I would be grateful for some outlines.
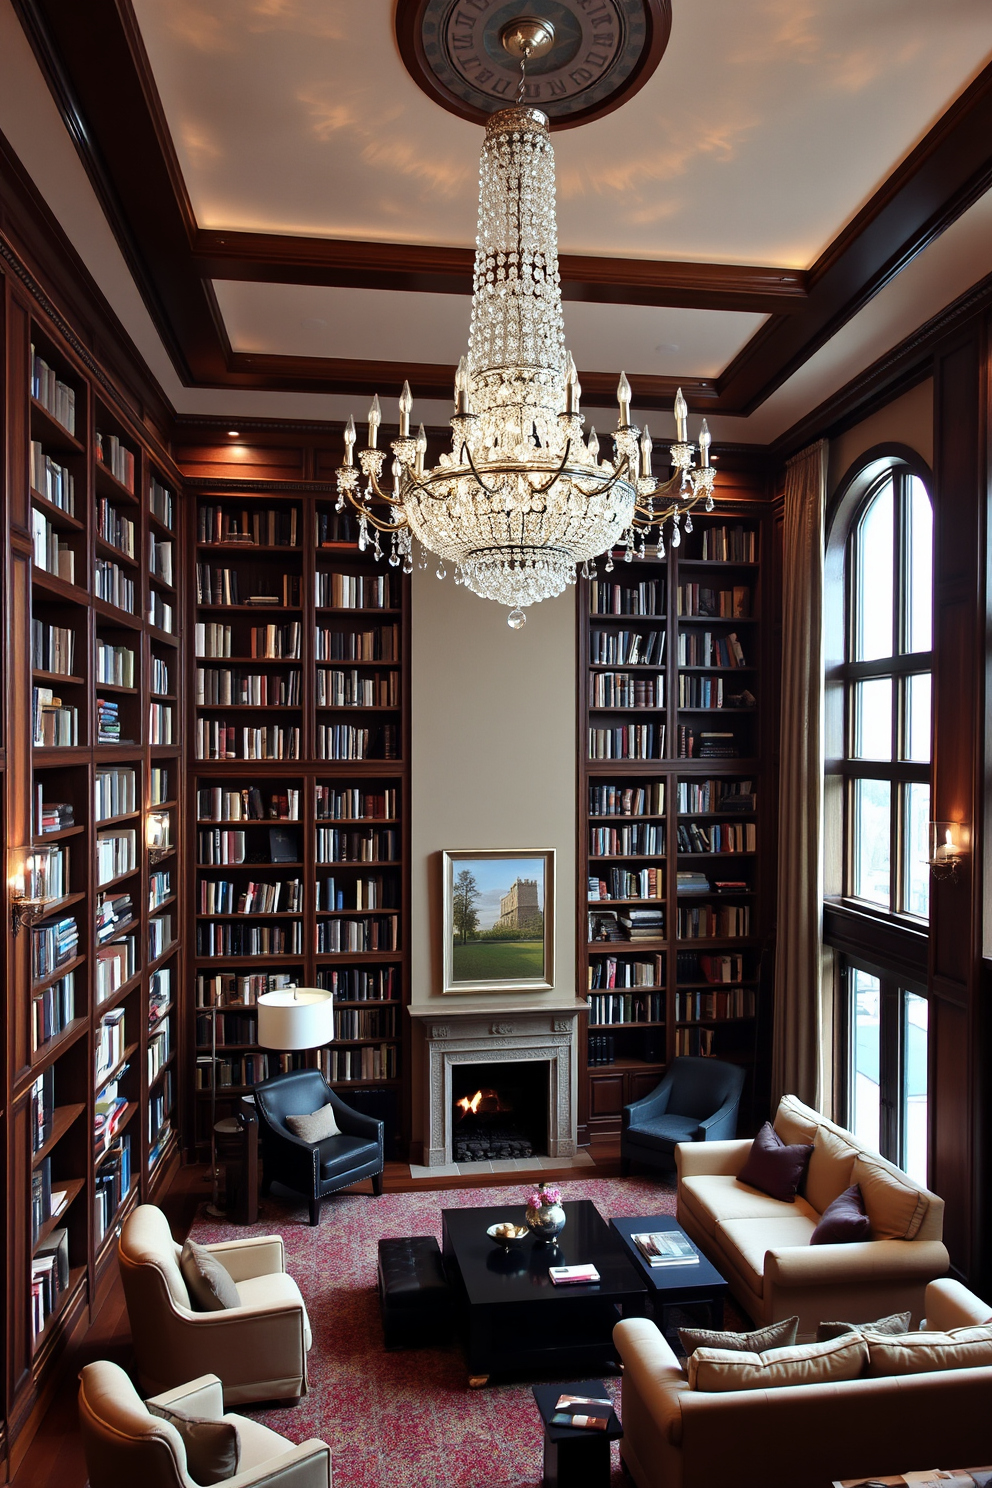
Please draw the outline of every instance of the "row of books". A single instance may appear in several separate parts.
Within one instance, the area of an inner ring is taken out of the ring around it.
[[[35,747],[74,747],[79,743],[78,720],[78,708],[65,703],[48,687],[34,687],[32,693],[32,740]]]
[[[612,955],[604,957],[591,957],[588,969],[588,983],[590,991],[601,988],[654,987],[663,985],[665,972],[665,958],[661,954],[646,960],[633,960],[627,957]]]
[[[715,778],[696,781],[679,781],[677,788],[677,809],[680,814],[720,812],[750,812],[756,809],[753,782],[748,780],[730,782]]]
[[[301,706],[301,675],[298,669],[283,673],[275,672],[259,673],[223,668],[197,668],[195,679],[195,701],[198,706]]]
[[[206,544],[212,543],[251,546],[273,547],[277,546],[294,547],[299,546],[299,512],[295,505],[288,508],[252,510],[230,506],[201,505],[198,511],[197,541]]]
[[[173,942],[172,925],[171,915],[160,914],[149,918],[148,925],[149,949],[149,961],[155,961],[165,954]]]
[[[315,792],[315,812],[318,820],[392,819],[398,816],[398,790],[394,787],[387,787],[380,791],[369,792],[357,787],[338,788],[334,786],[317,784]]]
[[[66,1028],[75,1019],[75,997],[74,972],[69,972],[46,989],[32,996],[31,1013],[31,1027],[32,1050],[36,1051]]]
[[[663,855],[665,851],[665,824],[647,822],[634,825],[618,827],[590,827],[590,856],[594,858]]]
[[[678,707],[683,708],[722,708],[725,704],[724,680],[721,676],[705,677],[680,673],[678,681]]]
[[[663,757],[665,742],[665,724],[628,724],[610,728],[589,728],[588,748],[590,760],[629,759],[659,759]]]
[[[318,725],[316,731],[317,758],[328,760],[358,760],[371,759],[396,760],[400,758],[400,730],[396,724],[387,724],[373,728],[364,728],[344,724]]]
[[[209,1016],[199,1015],[196,1020],[196,1043],[199,1048],[212,1048],[214,1037],[218,1046],[234,1046],[255,1044],[257,1037],[257,1018],[246,1013],[224,1012],[218,1011]],[[213,1030],[216,1023],[216,1036]]]
[[[157,869],[149,873],[149,910],[152,911],[172,896],[170,869]]]
[[[752,852],[756,851],[756,826],[754,822],[718,823],[707,825],[695,822],[678,823],[677,832],[678,851],[682,853],[733,853]]]
[[[743,956],[739,953],[705,954],[694,952],[678,951],[676,964],[677,976],[680,983],[696,982],[702,980],[712,983],[727,983],[741,979],[744,975],[743,966]]]
[[[170,1118],[173,1106],[172,1087],[172,1070],[167,1070],[163,1077],[149,1094],[148,1101],[148,1109],[149,1171],[154,1166],[165,1147],[171,1135],[171,1127]]]
[[[746,584],[725,589],[718,589],[697,583],[688,583],[677,586],[677,614],[684,617],[725,618],[733,619],[748,618],[750,613],[751,599],[750,589]]]
[[[35,567],[63,580],[70,584],[75,584],[75,556],[71,546],[60,538],[58,531],[41,511],[32,508],[32,521],[33,557]]]
[[[217,1089],[235,1087],[251,1087],[266,1080],[278,1070],[279,1058],[263,1053],[248,1053],[238,1057],[227,1054],[215,1060],[202,1056],[197,1059],[195,1075],[196,1090],[210,1091],[216,1081]]]
[[[96,1243],[100,1242],[110,1229],[115,1215],[131,1189],[131,1139],[129,1133],[124,1133],[110,1147],[106,1158],[96,1171],[94,1194]]]
[[[106,498],[98,497],[96,504],[96,535],[106,543],[122,552],[126,556],[134,560],[135,554],[136,524],[113,506]]]
[[[70,627],[62,627],[48,624],[34,617],[31,622],[32,652],[32,668],[50,673],[67,676],[73,675],[75,659],[75,631]]]
[[[30,449],[30,484],[35,491],[68,515],[73,516],[75,511],[74,500],[74,478],[72,472],[53,457],[45,453],[40,442],[32,441]]]
[[[654,579],[628,585],[602,580],[592,580],[590,584],[590,614],[595,615],[609,614],[620,615],[638,615],[665,616],[665,583],[663,579]]]
[[[261,791],[256,786],[232,790],[221,786],[200,787],[197,792],[197,815],[200,820],[208,821],[263,820],[267,819],[300,820],[300,788],[290,788],[270,795],[268,804],[264,803]]]
[[[199,956],[248,956],[302,954],[303,949],[303,935],[301,921],[292,921],[285,925],[244,926],[228,922],[202,921],[197,924],[196,949]]]
[[[608,1065],[615,1061],[615,1035],[597,1034],[589,1036],[587,1044],[587,1063],[590,1067]]]
[[[135,469],[135,457],[133,452],[123,445],[118,436],[97,431],[95,435],[95,455],[97,463],[103,465],[129,492],[134,493]]]
[[[665,993],[661,992],[644,993],[638,996],[628,992],[591,993],[588,998],[590,1026],[638,1023],[656,1023],[664,1020]]]
[[[712,730],[698,730],[689,726],[679,725],[677,737],[679,758],[717,759],[738,757],[740,750],[737,737],[733,730],[716,731]]]
[[[170,1025],[167,1019],[155,1034],[149,1038],[147,1048],[147,1071],[149,1084],[153,1081],[171,1056],[170,1037]]]
[[[129,935],[98,947],[94,953],[95,973],[95,997],[98,1004],[108,999],[136,974],[138,967],[137,943],[135,936]]]
[[[346,706],[365,707],[399,707],[399,677],[396,671],[366,675],[354,670],[348,672],[317,668],[315,702],[317,706],[330,707]]]
[[[30,350],[31,366],[31,394],[69,434],[75,435],[76,394],[74,389],[60,379],[55,371],[40,355],[32,343]]]
[[[756,995],[754,989],[737,986],[711,992],[703,991],[675,991],[675,1016],[677,1022],[690,1022],[746,1018],[756,1016]]]
[[[116,700],[97,697],[96,701],[97,715],[97,744],[117,744],[128,741],[123,739],[121,730],[120,705]]]
[[[107,769],[97,769],[94,778],[94,805],[96,821],[128,814],[139,809],[137,786],[137,774],[134,768]]]
[[[149,768],[149,778],[151,801],[151,805],[161,805],[170,799],[169,790],[169,770],[167,766],[153,765]]]
[[[316,926],[316,952],[322,954],[377,952],[393,952],[399,950],[399,922],[396,916],[370,916],[362,919],[332,919],[319,921]]]
[[[150,659],[151,663],[150,669],[149,686],[150,692],[154,695],[167,695],[171,692],[170,683],[170,677],[168,664],[163,658],[153,654]]]
[[[284,912],[301,912],[303,908],[303,889],[301,880],[267,882],[251,881],[240,885],[228,880],[214,880],[203,878],[199,885],[199,913],[204,914],[274,914]]]
[[[138,865],[137,852],[137,835],[135,829],[120,829],[113,832],[98,832],[96,842],[97,874],[97,885],[102,885],[136,869]]]
[[[31,1244],[35,1245],[41,1230],[48,1221],[59,1216],[66,1204],[67,1196],[66,1189],[52,1189],[52,1159],[50,1155],[43,1158],[33,1170],[31,1185]]]
[[[334,877],[316,881],[316,910],[330,912],[348,910],[370,910],[399,908],[400,888],[396,879],[378,877],[370,879],[357,878],[349,882],[336,884]]]
[[[114,937],[118,930],[134,918],[132,895],[128,892],[121,893],[106,893],[98,895],[96,918],[96,940],[99,945]]]
[[[245,605],[299,608],[301,601],[301,576],[287,573],[279,575],[264,571],[260,573],[253,571],[247,575],[240,574],[238,569],[224,568],[201,562],[196,564],[196,600],[198,604],[228,607]]]
[[[588,681],[588,701],[590,707],[603,708],[658,708],[664,706],[664,674],[641,677],[621,672],[591,672]]]
[[[153,475],[150,480],[149,493],[149,510],[163,525],[171,529],[174,525],[174,497],[172,492]]]
[[[196,758],[203,760],[268,760],[299,759],[301,751],[301,729],[297,726],[270,725],[262,727],[255,727],[199,717],[196,721],[195,738]]]
[[[335,629],[317,627],[315,634],[315,661],[337,661],[394,662],[399,660],[399,624],[377,626],[371,630]]]
[[[95,682],[116,686],[134,688],[137,684],[137,676],[134,651],[124,645],[113,645],[98,638]]]
[[[622,816],[627,817],[663,815],[665,810],[665,784],[661,780],[641,786],[630,786],[622,784],[592,784],[589,788],[589,815],[594,817],[609,816]]]
[[[349,609],[395,609],[401,606],[401,589],[399,577],[393,574],[355,575],[344,573],[318,571],[315,578],[315,603],[318,608]]]
[[[399,998],[400,976],[397,966],[375,968],[366,967],[323,969],[317,972],[316,985],[331,992],[335,1001],[347,1002],[394,1001]]]
[[[53,1229],[45,1239],[37,1245],[32,1256],[30,1289],[32,1346],[36,1348],[47,1321],[57,1309],[61,1298],[69,1284],[68,1230],[60,1226]]]
[[[300,659],[301,627],[299,621],[285,624],[269,624],[249,628],[248,653],[250,657],[260,659]],[[196,622],[194,626],[194,655],[201,659],[228,659],[232,657],[233,627],[229,624],[213,622]]]
[[[317,863],[346,862],[398,862],[399,848],[399,832],[390,828],[359,830],[350,830],[317,826],[315,831],[316,859]]]
[[[721,524],[704,526],[702,540],[702,557],[704,561],[731,562],[755,562],[757,557],[757,536],[754,529],[746,528],[740,524],[725,525]]]
[[[227,866],[243,864],[247,861],[246,832],[241,829],[215,829],[198,833],[198,863],[202,866]],[[269,861],[267,857],[258,861]]]
[[[610,869],[603,878],[589,877],[588,882],[588,902],[616,900],[660,899],[664,897],[664,877],[662,868],[651,867],[633,871],[617,868]]]
[[[148,741],[151,746],[167,746],[177,742],[174,738],[173,727],[173,711],[172,706],[152,701],[149,705],[149,728]]]
[[[678,936],[683,939],[702,938],[717,938],[747,936],[750,932],[750,910],[748,906],[700,904],[691,907],[681,905],[678,910]]]
[[[354,517],[348,512],[340,513],[333,511],[318,511],[316,515],[316,542],[318,547],[336,545],[342,543],[353,543],[357,541],[357,525]]]
[[[266,992],[283,989],[294,983],[294,977],[287,972],[243,974],[225,971],[216,973],[198,972],[196,982],[196,1008],[217,1007],[253,1007],[259,995]]]
[[[712,631],[682,630],[678,637],[678,661],[681,666],[708,666],[720,668],[733,669],[746,666],[744,654],[736,633],[732,631],[724,635],[715,635]]]
[[[174,608],[156,589],[149,589],[147,618],[150,625],[169,634],[174,634]]]
[[[674,1030],[674,1051],[677,1056],[713,1056],[715,1029],[702,1027],[681,1027]]]
[[[666,630],[662,628],[653,628],[645,632],[622,630],[600,630],[590,628],[590,663],[596,665],[661,665],[664,661]]]
[[[151,1030],[165,1017],[171,1002],[171,967],[163,967],[149,976],[148,1009],[148,1026]]]
[[[353,1049],[324,1049],[320,1051],[320,1067],[325,1079],[330,1083],[353,1083],[372,1080],[396,1079],[399,1074],[399,1051],[396,1044],[384,1044]]]
[[[33,980],[38,981],[45,979],[59,967],[74,959],[78,951],[79,934],[77,922],[72,915],[52,917],[31,928],[31,972]]]
[[[173,542],[157,538],[154,533],[149,533],[149,571],[151,575],[170,587],[174,585],[173,554]]]
[[[32,1153],[40,1151],[51,1134],[54,1109],[54,1093],[55,1071],[54,1066],[49,1066],[34,1082],[31,1089],[29,1121]]]
[[[95,558],[94,591],[97,598],[130,614],[134,614],[135,582],[113,561]]]
[[[95,1080],[98,1087],[119,1064],[123,1057],[126,1046],[125,1007],[118,1007],[103,1015],[95,1031]]]
[[[335,1009],[334,1020],[334,1033],[335,1039],[347,1041],[354,1040],[392,1038],[397,1036],[397,1009],[393,1007],[386,1007],[379,1009]]]

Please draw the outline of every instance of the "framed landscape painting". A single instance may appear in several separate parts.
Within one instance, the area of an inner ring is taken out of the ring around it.
[[[555,925],[554,849],[536,850],[443,851],[443,994],[483,991],[548,990],[553,989]]]

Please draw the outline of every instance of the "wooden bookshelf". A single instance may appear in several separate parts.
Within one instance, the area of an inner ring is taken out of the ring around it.
[[[258,1080],[303,1063],[319,1067],[349,1103],[385,1119],[390,1153],[399,1152],[409,1089],[408,1035],[403,1011],[408,1001],[408,666],[409,587],[398,569],[358,548],[353,530],[325,491],[301,493],[286,482],[203,482],[191,513],[197,529],[189,614],[196,650],[189,698],[195,765],[190,871],[194,948],[196,1142],[208,1141],[213,1078],[220,1117]],[[293,982],[335,990],[336,1038],[326,1050],[285,1055],[257,1047],[255,1003],[260,992]]]
[[[627,564],[617,552],[609,572],[601,559],[595,578],[580,580],[579,815],[578,978],[590,1001],[580,1055],[580,1141],[618,1134],[623,1107],[654,1090],[670,1060],[680,1054],[704,1054],[744,1063],[753,1082],[759,1022],[759,961],[773,915],[764,837],[768,740],[762,736],[762,595],[769,522],[764,501],[724,501],[711,516],[698,516],[679,548]]]

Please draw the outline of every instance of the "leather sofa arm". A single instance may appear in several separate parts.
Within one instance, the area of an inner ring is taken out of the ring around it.
[[[942,1331],[965,1326],[986,1325],[992,1322],[992,1308],[961,1283],[951,1278],[930,1281],[925,1293],[926,1327],[933,1331]]]
[[[663,1438],[677,1446],[681,1431],[681,1409],[679,1396],[689,1388],[685,1375],[666,1339],[654,1323],[644,1318],[623,1319],[613,1328],[613,1339],[624,1365],[623,1386],[624,1394],[633,1389]]]
[[[292,1447],[287,1441],[287,1451],[224,1480],[224,1488],[332,1488],[331,1451],[327,1444],[318,1439],[312,1439]]]
[[[680,1179],[693,1176],[714,1175],[737,1176],[744,1166],[752,1146],[751,1139],[735,1139],[676,1144],[675,1152],[677,1171]]]
[[[947,1271],[949,1264],[948,1252],[940,1241],[879,1240],[844,1244],[807,1246],[803,1245],[778,1249],[771,1248],[765,1253],[764,1276],[767,1282],[784,1287],[815,1287],[887,1280],[930,1281]]]
[[[236,1282],[285,1271],[284,1246],[282,1235],[268,1235],[214,1243],[204,1247],[217,1258],[231,1277]]]
[[[214,1374],[207,1374],[150,1398],[146,1402],[147,1406],[168,1409],[176,1408],[205,1419],[220,1420],[224,1414],[223,1387],[220,1378]]]

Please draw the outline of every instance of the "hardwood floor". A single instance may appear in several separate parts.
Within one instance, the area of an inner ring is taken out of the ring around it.
[[[13,1488],[86,1488],[87,1476],[78,1429],[76,1405],[78,1372],[84,1364],[98,1358],[110,1359],[128,1370],[132,1362],[129,1325],[119,1276],[115,1275],[106,1295],[64,1376],[36,1435],[11,1481]],[[176,1240],[186,1237],[199,1204],[209,1197],[209,1172],[205,1165],[181,1167],[162,1204]],[[384,1171],[384,1189],[388,1192],[430,1191],[480,1186],[507,1186],[526,1181],[528,1174],[480,1172],[476,1175],[447,1175],[431,1180],[411,1177],[409,1165],[390,1161]],[[595,1166],[580,1170],[542,1170],[541,1177],[573,1179],[583,1176],[610,1177],[619,1173],[619,1143],[590,1149]]]

